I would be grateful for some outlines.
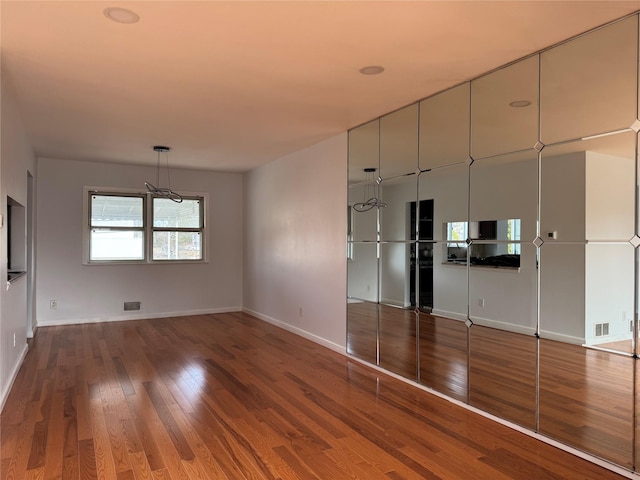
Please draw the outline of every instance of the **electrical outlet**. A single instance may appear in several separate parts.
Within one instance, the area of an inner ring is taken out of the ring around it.
[[[479,307],[484,307],[485,305],[485,300],[484,298],[480,298],[479,297],[478,302]]]
[[[50,300],[50,309],[55,309],[53,310],[57,309],[57,300]]]

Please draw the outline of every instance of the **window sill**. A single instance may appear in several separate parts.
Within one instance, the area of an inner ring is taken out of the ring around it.
[[[167,260],[145,261],[130,261],[122,260],[120,261],[116,260],[114,261],[84,261],[82,265],[88,266],[131,265],[173,265],[182,264],[180,265],[189,264],[207,264],[210,262],[207,260]]]

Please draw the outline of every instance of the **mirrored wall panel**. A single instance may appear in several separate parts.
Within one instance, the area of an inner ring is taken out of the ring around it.
[[[636,120],[637,96],[637,80],[638,18],[634,16],[581,36],[542,53],[540,58],[541,66],[540,102],[541,114],[541,140],[545,145],[582,138],[627,128]]]
[[[567,446],[637,473],[640,456],[640,327],[640,228],[638,148],[638,34],[639,16],[634,15],[554,46],[374,120],[349,132],[349,151],[347,347],[349,354]]]
[[[420,102],[420,126],[419,149],[419,161],[421,170],[428,170],[443,166],[467,162],[469,155],[470,84],[468,82],[429,98]]]
[[[632,357],[590,349],[551,340],[541,339],[540,343],[539,432],[559,441],[629,469],[633,467],[633,384],[634,370]]]
[[[427,296],[423,295],[424,300],[418,305],[424,310],[431,310],[433,314],[451,318],[466,320],[467,316],[468,282],[467,266],[468,258],[468,202],[469,168],[466,162],[454,165],[422,172],[419,177],[419,204],[430,214],[421,216],[419,232],[421,259],[426,262],[423,269],[428,277],[426,282],[420,282],[421,291],[427,291]]]
[[[380,307],[379,304],[364,301],[356,299],[349,299],[347,305],[347,353],[372,364],[378,364],[378,320]]]
[[[414,173],[382,180],[379,187],[381,204],[379,211],[380,215],[380,235],[382,241],[400,241],[415,240],[417,224],[420,220],[420,213],[416,202],[417,192],[417,177]]]
[[[535,335],[537,324],[537,249],[533,243],[489,243],[475,242],[470,245],[469,292],[469,318],[476,324],[527,335]]]
[[[378,176],[367,175],[367,171],[373,169],[374,173],[379,169],[380,127],[380,120],[374,120],[354,129],[349,132],[348,141],[348,153],[349,157],[348,166],[348,180],[349,186],[364,182],[370,181]]]
[[[379,244],[375,243],[360,243],[354,242],[349,245],[348,254],[350,257],[347,264],[348,288],[347,294],[349,298],[375,302],[379,302],[378,287],[379,283],[378,270]]]
[[[347,213],[348,225],[347,235],[350,242],[377,241],[378,237],[378,210],[376,206],[371,204],[378,195],[378,185],[374,180],[370,183],[360,183],[349,188]]]
[[[494,415],[530,429],[536,429],[536,369],[537,339],[532,335],[526,335],[509,331],[495,329],[474,324],[470,329],[469,348],[469,403],[474,406]]]
[[[545,242],[604,241],[610,240],[628,241],[635,233],[636,147],[636,133],[631,131],[621,133],[545,147],[541,153],[541,166],[540,236]]]
[[[631,355],[634,350],[633,338],[635,305],[634,292],[634,267],[635,249],[629,242],[621,243],[544,243],[540,249],[540,337],[565,343],[614,351]]]
[[[474,161],[470,167],[469,210],[470,224],[469,236],[473,239],[488,241],[507,240],[532,242],[537,236],[538,190],[538,152],[534,149],[516,153],[503,155]]]
[[[412,295],[412,290],[410,286],[412,282],[412,274],[415,278],[415,268],[411,261],[414,254],[414,244],[401,242],[380,243],[380,302],[392,306],[404,308],[415,307],[415,299]]]
[[[468,328],[464,321],[419,313],[419,382],[427,387],[463,402],[468,402]]]
[[[418,104],[416,103],[380,118],[380,173],[382,178],[386,179],[411,173],[415,173],[418,168]]]
[[[392,306],[380,305],[380,349],[379,366],[412,380],[417,380],[416,330],[417,320],[416,313],[412,310],[390,307]]]
[[[479,78],[471,82],[472,100],[472,127],[471,156],[475,159],[534,148],[538,141],[538,77],[538,56],[534,56]]]

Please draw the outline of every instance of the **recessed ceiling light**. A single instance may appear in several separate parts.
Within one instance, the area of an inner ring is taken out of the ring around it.
[[[531,105],[531,102],[527,100],[517,100],[509,103],[509,106],[518,108],[525,107]]]
[[[103,12],[106,17],[111,20],[119,23],[130,24],[137,23],[140,19],[139,15],[132,11],[124,8],[116,7],[109,7],[111,8],[106,8]]]
[[[384,71],[384,67],[380,66],[365,66],[359,70],[360,73],[364,75],[376,75],[380,74]]]

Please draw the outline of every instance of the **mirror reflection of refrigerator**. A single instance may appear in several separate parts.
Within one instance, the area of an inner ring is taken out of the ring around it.
[[[434,201],[431,199],[419,201],[419,212],[416,208],[416,202],[410,202],[410,217],[411,239],[415,240],[417,226],[419,242],[411,245],[409,263],[410,261],[410,300],[411,306],[430,311],[433,306],[433,212]]]

